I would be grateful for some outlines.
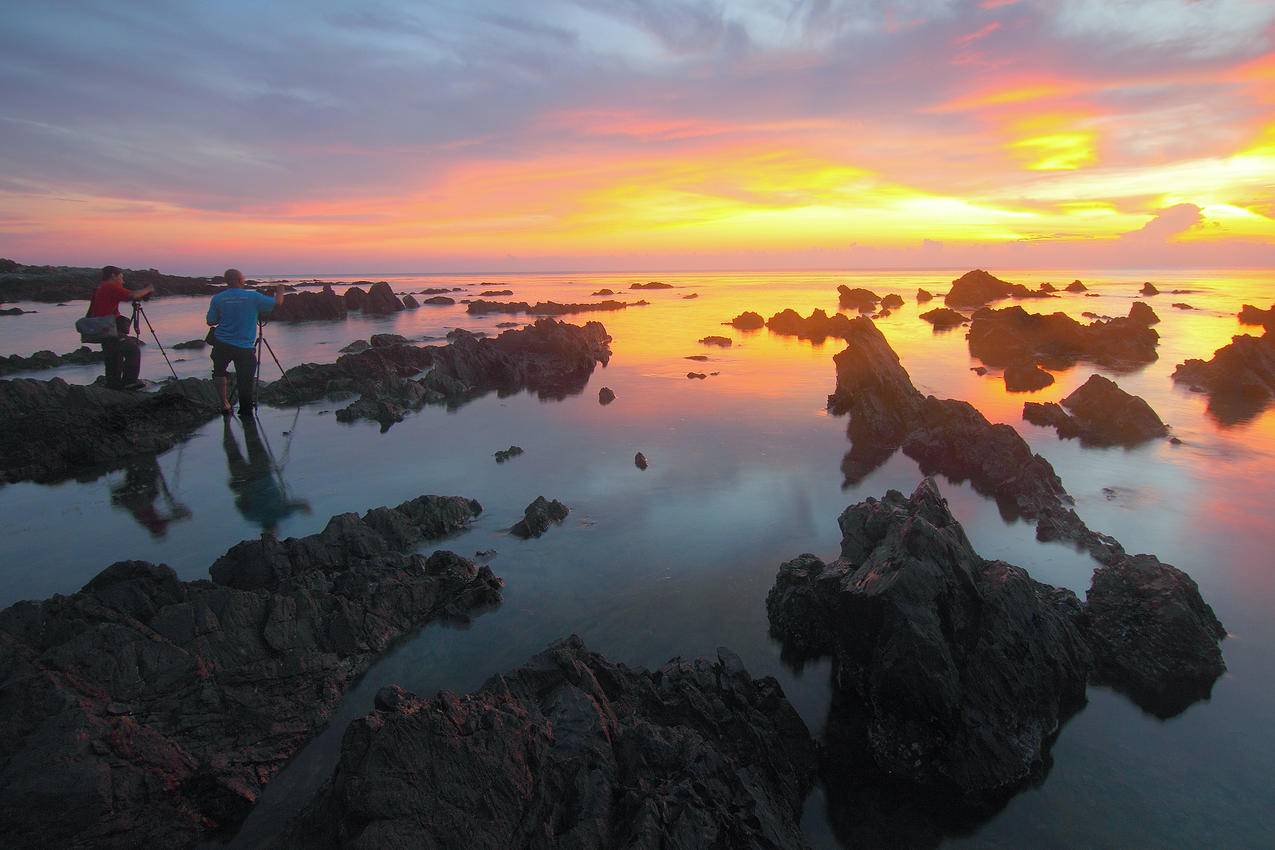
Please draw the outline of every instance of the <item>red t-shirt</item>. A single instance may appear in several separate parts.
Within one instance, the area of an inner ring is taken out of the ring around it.
[[[120,282],[105,281],[94,291],[91,301],[89,315],[95,317],[114,315],[120,316],[119,305],[122,301],[131,300],[132,292]]]

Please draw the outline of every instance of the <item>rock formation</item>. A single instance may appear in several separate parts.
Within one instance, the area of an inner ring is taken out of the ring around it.
[[[452,553],[410,554],[417,542],[463,526],[481,507],[466,499],[424,496],[393,508],[336,516],[320,534],[282,541],[269,537],[239,544],[214,564],[212,581],[180,581],[169,567],[137,561],[113,563],[76,594],[17,604],[0,613],[0,737],[5,744],[5,781],[0,784],[0,826],[11,846],[186,847],[234,832],[274,774],[327,722],[345,691],[397,638],[438,617],[458,617],[498,602],[501,583],[490,571]]]
[[[1234,424],[1250,419],[1265,408],[1275,394],[1275,336],[1268,332],[1260,337],[1241,335],[1233,337],[1231,343],[1216,350],[1211,360],[1189,359],[1177,366],[1172,376],[1173,380],[1209,395],[1209,412],[1224,424]]]
[[[348,314],[347,299],[335,293],[330,286],[324,286],[320,292],[299,292],[289,294],[280,305],[276,306],[269,315],[270,321],[287,322],[294,322],[324,320],[344,320]]]
[[[922,288],[918,288],[916,298],[917,303],[924,303],[933,299],[934,295],[930,292]]]
[[[0,272],[0,301],[35,301],[47,303],[56,303],[89,298],[100,283],[100,267],[88,268],[22,265],[13,261],[6,261]],[[158,296],[179,295],[211,295],[221,290],[220,279],[198,278],[163,274],[153,269],[124,271],[126,286],[137,290],[152,284]]]
[[[766,322],[766,326],[774,333],[794,336],[815,341],[821,341],[829,337],[845,338],[851,320],[845,315],[838,313],[830,316],[821,309],[814,309],[809,317],[803,317],[794,310],[788,308],[774,315]]]
[[[656,281],[652,281],[647,283],[634,283],[630,285],[630,289],[637,290],[658,290],[675,288],[673,285]]]
[[[634,459],[635,465],[639,470],[646,470],[648,467],[648,462],[646,456],[641,452],[637,452]]]
[[[944,307],[933,309],[919,315],[919,318],[932,324],[936,330],[953,328],[969,322],[969,318],[963,314],[949,308]]]
[[[1131,306],[1127,318],[1132,321],[1145,326],[1158,323],[1160,319],[1151,306],[1144,302],[1140,301],[1136,301]]]
[[[744,311],[731,320],[728,324],[739,329],[749,330],[762,328],[766,325],[766,321],[760,314],[750,311]]]
[[[514,291],[507,289],[503,289],[501,290],[484,290],[479,293],[479,297],[499,297],[512,296]]]
[[[599,391],[599,404],[604,406],[609,404],[615,400],[616,396],[613,390],[608,387],[602,387]]]
[[[1140,288],[1140,293],[1145,296],[1154,296],[1159,294],[1160,292],[1156,286],[1149,282],[1144,282],[1144,285]]]
[[[733,343],[731,339],[726,337],[709,335],[698,340],[699,343],[706,345],[722,347],[731,347]]]
[[[427,298],[421,303],[426,306],[451,306],[457,303],[455,299],[449,296],[439,295],[435,295]]]
[[[838,286],[839,306],[846,309],[855,309],[861,312],[872,312],[881,298],[871,291],[863,288],[851,288],[843,284]]]
[[[525,508],[523,519],[519,520],[511,529],[511,533],[521,538],[540,537],[554,524],[559,524],[567,518],[570,509],[557,500],[546,500],[543,496],[539,496]]]
[[[1033,291],[1020,284],[1014,284],[1000,279],[981,269],[976,269],[965,274],[953,281],[950,289],[945,298],[945,305],[954,308],[967,308],[980,307],[993,301],[1011,297],[1016,298],[1040,298],[1055,297],[1051,292],[1038,290]]]
[[[1096,445],[1133,445],[1167,435],[1168,429],[1146,401],[1121,389],[1110,379],[1094,374],[1080,387],[1062,400],[1061,405],[1026,403],[1022,418],[1035,424],[1056,428],[1060,437],[1080,437],[1084,442]],[[1070,415],[1061,408],[1069,409]]]
[[[508,449],[496,451],[494,454],[495,461],[499,464],[503,463],[525,452],[521,447],[512,444]]]
[[[1054,369],[1068,368],[1080,360],[1087,360],[1113,368],[1126,368],[1155,361],[1158,338],[1156,331],[1133,319],[1119,318],[1082,324],[1063,313],[1033,314],[1016,306],[1003,309],[982,308],[973,314],[969,335],[969,352],[991,366],[1037,363]]]
[[[1264,310],[1251,305],[1244,304],[1238,314],[1238,321],[1242,324],[1259,326],[1263,327],[1268,331],[1275,326],[1275,305],[1268,309]]]
[[[46,350],[38,351],[29,356],[25,357],[16,354],[0,357],[0,375],[14,374],[19,372],[49,369],[69,365],[89,365],[103,362],[104,358],[100,349],[82,346],[74,351],[62,355]]]
[[[900,295],[892,293],[885,296],[881,299],[881,308],[896,309],[904,306],[904,300]]]
[[[615,295],[615,291],[608,288],[604,288],[591,293],[591,297],[595,297]]]
[[[636,848],[712,847],[763,850],[805,847],[800,825],[802,802],[816,775],[816,753],[807,729],[773,678],[752,679],[736,655],[719,648],[716,659],[672,660],[654,673],[609,662],[574,636],[554,644],[519,669],[491,679],[475,693],[421,698],[392,685],[378,692],[375,712],[348,727],[334,776],[291,828],[281,845],[287,848],[390,847],[617,847]]]
[[[360,309],[366,314],[387,315],[404,310],[404,306],[388,283],[382,281],[372,284]]]
[[[532,306],[524,302],[497,302],[481,300],[474,300],[467,305],[467,313],[481,315],[496,313],[509,314],[525,313],[540,316],[559,316],[573,313],[622,310],[630,306],[644,306],[648,303],[644,301],[631,303],[611,300],[592,303],[577,303],[539,302]]]
[[[404,308],[411,310],[419,309],[421,305],[419,301],[410,293],[404,295],[401,300]]]
[[[1055,379],[1052,374],[1041,369],[1034,364],[1009,365],[1004,369],[1003,379],[1006,390],[1010,392],[1030,392],[1042,389],[1053,384]]]
[[[1079,280],[1074,280],[1065,287],[1065,291],[1072,293],[1081,293],[1087,291],[1087,287]]]

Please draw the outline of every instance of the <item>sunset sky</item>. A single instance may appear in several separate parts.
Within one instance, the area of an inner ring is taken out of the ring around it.
[[[260,273],[586,269],[964,267],[1275,266],[1275,1],[1259,0],[839,0],[443,2],[20,2],[0,1],[0,255],[31,263],[116,264],[205,274],[232,263]]]

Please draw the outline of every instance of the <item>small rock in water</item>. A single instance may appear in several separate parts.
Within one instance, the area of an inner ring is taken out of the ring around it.
[[[1054,379],[1052,375],[1033,364],[1013,365],[1006,367],[1004,374],[1004,381],[1007,392],[1027,392],[1039,390],[1054,383]]]
[[[1159,294],[1160,291],[1151,282],[1145,282],[1140,291],[1143,296],[1153,296]]]
[[[686,300],[698,298],[698,293],[692,293],[683,296],[683,299]]]
[[[688,372],[686,376],[689,379],[706,379],[706,373]]]
[[[637,452],[634,459],[636,467],[642,470],[646,470],[648,467],[648,460],[642,452]]]
[[[1076,293],[1087,291],[1087,287],[1079,280],[1074,280],[1065,288],[1067,292]]]
[[[569,515],[569,509],[557,500],[546,500],[543,496],[539,496],[525,509],[524,518],[511,528],[511,533],[522,538],[539,537],[549,528],[552,523],[560,523]]]
[[[1186,303],[1180,302],[1174,302],[1171,307],[1182,310],[1196,310],[1193,306]]]
[[[916,299],[917,303],[924,303],[933,299],[934,295],[930,292],[922,288],[919,288],[916,295]]]
[[[174,350],[197,350],[206,347],[207,343],[204,338],[199,338],[177,343],[172,346]]]
[[[616,397],[614,392],[608,387],[602,387],[599,391],[599,403],[602,405],[607,405],[614,401]]]
[[[980,376],[984,376],[988,374],[988,368],[981,366],[971,367],[970,371],[975,373]]]
[[[897,294],[892,293],[885,296],[881,299],[881,307],[884,308],[896,309],[901,307],[905,304],[903,298]]]
[[[502,463],[525,452],[521,447],[512,444],[508,449],[495,452],[494,456],[497,463]]]
[[[733,343],[731,339],[721,336],[710,335],[698,340],[701,344],[718,346],[723,347],[731,347]]]
[[[745,311],[732,319],[728,324],[737,328],[746,330],[759,329],[765,326],[765,319],[758,313],[751,311]]]
[[[710,358],[706,355],[691,355],[684,358],[685,359],[696,361],[708,361]]]

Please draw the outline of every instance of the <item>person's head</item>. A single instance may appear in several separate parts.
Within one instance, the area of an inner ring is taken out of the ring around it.
[[[239,288],[243,286],[244,282],[244,275],[240,270],[232,268],[226,270],[223,276],[227,285],[232,288]]]
[[[101,272],[101,282],[122,282],[123,276],[123,271],[118,267],[109,265],[104,267]]]

